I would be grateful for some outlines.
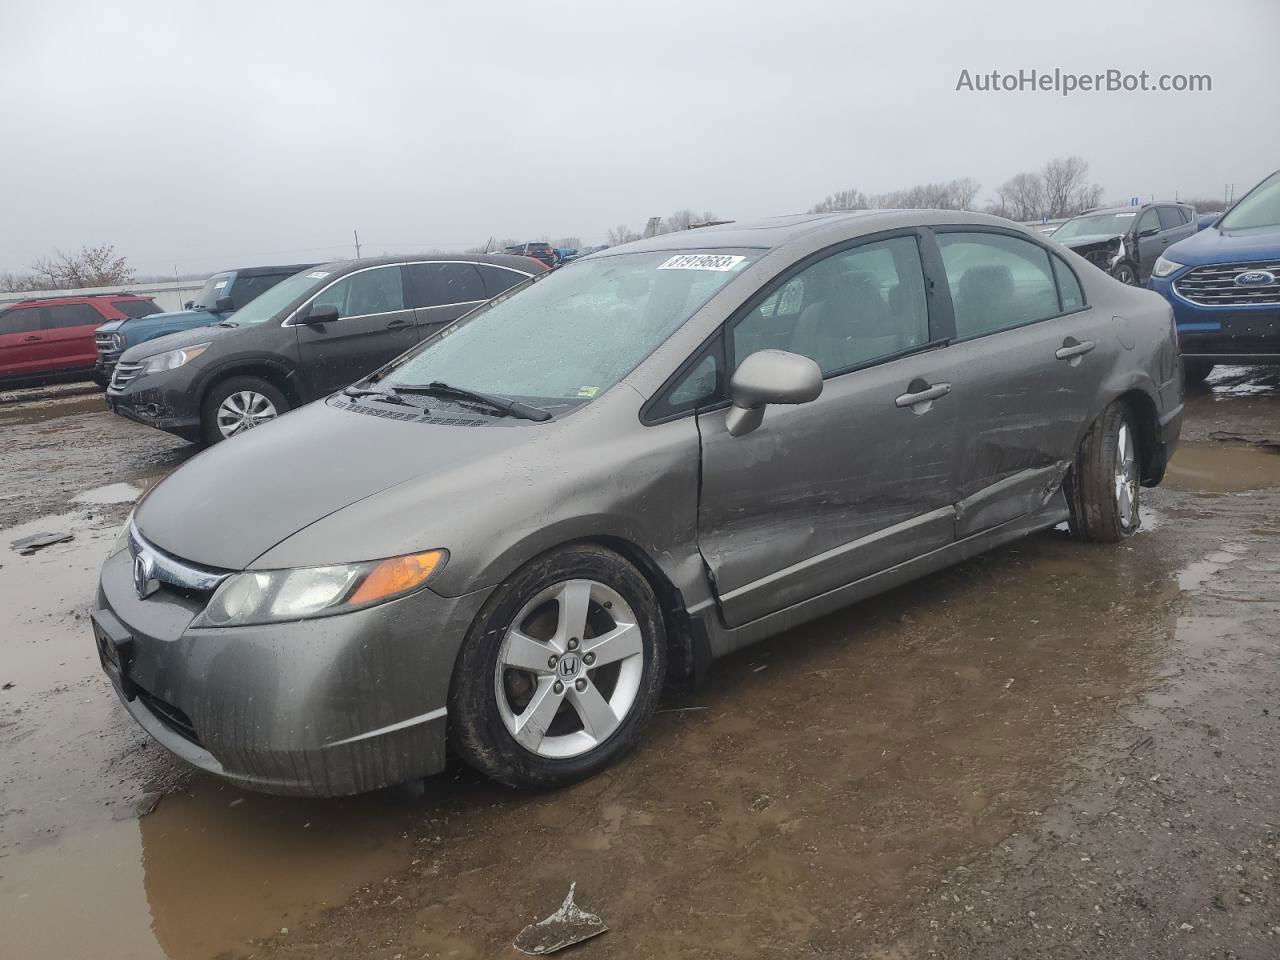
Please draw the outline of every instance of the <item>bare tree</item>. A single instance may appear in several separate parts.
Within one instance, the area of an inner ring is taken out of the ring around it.
[[[812,207],[808,212],[813,213],[824,213],[851,210],[867,209],[871,206],[865,194],[858,190],[851,188],[828,196],[822,201]]]
[[[1078,155],[1064,158],[1055,158],[1046,164],[1042,172],[1045,215],[1051,218],[1071,217],[1099,203],[1103,191],[1100,186],[1086,184],[1090,164]]]
[[[621,225],[609,229],[607,235],[608,245],[614,246],[640,239],[640,235],[625,225]]]
[[[582,247],[582,241],[580,237],[570,236],[561,239],[552,244],[554,248],[563,249],[578,249]]]
[[[112,244],[94,246],[84,245],[79,252],[67,253],[57,250],[52,258],[40,258],[33,263],[28,274],[0,273],[0,288],[8,292],[43,290],[76,289],[128,284],[135,279],[135,271],[129,266],[125,257],[116,255]]]
[[[1004,215],[1014,220],[1025,221],[1039,219],[1045,215],[1046,208],[1044,182],[1038,173],[1020,173],[1006,181],[997,188],[999,203]]]

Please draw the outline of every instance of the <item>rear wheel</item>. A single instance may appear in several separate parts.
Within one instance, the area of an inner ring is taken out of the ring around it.
[[[284,395],[273,385],[259,377],[241,376],[225,380],[215,385],[206,396],[202,404],[201,426],[206,442],[212,444],[244,432],[271,420],[287,411],[289,407]]]
[[[1067,489],[1070,512],[1069,526],[1076,539],[1093,542],[1118,542],[1131,536],[1140,527],[1139,504],[1140,478],[1136,429],[1132,413],[1126,405],[1118,401],[1111,404],[1091,427],[1082,444],[1067,481]]]
[[[472,766],[499,781],[518,787],[553,787],[575,782],[604,769],[634,744],[657,705],[665,672],[665,638],[660,610],[647,580],[622,557],[602,547],[585,545],[558,550],[525,566],[494,592],[468,634],[455,666],[449,701],[450,735],[455,751]]]
[[[1212,362],[1200,359],[1183,357],[1182,361],[1185,385],[1192,386],[1203,384],[1214,367]]]

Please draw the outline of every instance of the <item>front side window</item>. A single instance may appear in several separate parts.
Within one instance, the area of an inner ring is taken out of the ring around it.
[[[324,306],[336,306],[340,318],[392,312],[404,309],[404,300],[399,266],[388,266],[358,271],[343,278],[318,295],[312,303],[312,310]]]
[[[1155,208],[1151,208],[1144,212],[1138,222],[1137,229],[1137,233],[1139,237],[1150,235],[1155,232],[1159,232],[1161,228],[1159,217]]]
[[[43,329],[62,329],[87,326],[100,326],[104,321],[104,317],[90,305],[82,303],[73,303],[44,307]]]
[[[589,400],[614,386],[758,255],[758,250],[629,253],[580,262],[548,274],[513,296],[484,307],[383,370],[376,379],[392,385],[423,385],[436,381],[508,397]]]
[[[779,349],[801,354],[816,361],[825,376],[905,351],[929,341],[928,320],[924,281],[916,238],[899,237],[856,247],[821,259],[788,280],[734,326],[732,336],[734,369],[750,354],[762,349]]]
[[[938,239],[953,304],[957,338],[963,339],[991,333],[1054,316],[1060,313],[1057,289],[1047,250],[1029,241],[1002,234],[978,232],[941,232]]]
[[[1280,171],[1266,179],[1242,198],[1221,220],[1219,227],[1225,230],[1280,226]]]
[[[41,320],[42,308],[36,307],[19,307],[0,312],[0,335],[24,333],[35,331],[41,328]]]

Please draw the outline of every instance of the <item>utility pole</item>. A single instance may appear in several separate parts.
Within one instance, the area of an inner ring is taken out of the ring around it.
[[[357,259],[359,259],[361,255],[361,245],[358,236],[358,230],[353,229],[353,234]]]

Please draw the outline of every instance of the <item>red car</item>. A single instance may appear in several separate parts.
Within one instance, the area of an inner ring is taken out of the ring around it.
[[[81,296],[57,296],[32,298],[8,305],[0,305],[0,383],[36,381],[54,379],[93,378],[97,354],[94,331],[105,322],[161,312],[149,296],[121,293]]]

